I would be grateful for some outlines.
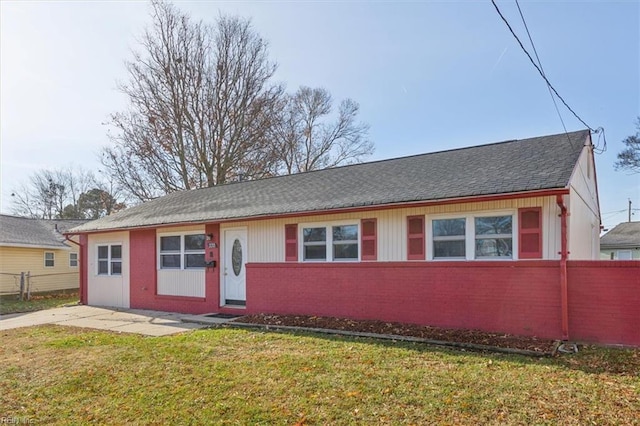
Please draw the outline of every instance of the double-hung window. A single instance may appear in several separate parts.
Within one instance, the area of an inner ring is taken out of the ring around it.
[[[347,224],[334,224],[306,226],[301,225],[302,241],[302,259],[305,261],[355,261],[359,260],[359,224],[349,223]]]
[[[488,260],[493,259],[514,259],[513,251],[514,247],[514,214],[500,214],[491,216],[485,215],[469,215],[431,219],[430,249],[430,258],[435,260],[474,259]]]
[[[466,218],[454,218],[452,219],[440,219],[432,221],[433,249],[433,258],[438,259],[464,259],[466,256]]]
[[[180,270],[189,269],[197,269],[205,267],[205,234],[182,234],[180,235],[174,235],[160,236],[159,248],[160,253],[159,262],[160,269],[176,269]]]
[[[479,259],[494,258],[513,258],[513,215],[506,215],[503,216],[475,217],[475,258]]]
[[[97,264],[98,266],[97,275],[122,275],[122,245],[118,244],[97,245],[97,257],[98,255]]]
[[[72,252],[70,253],[69,254],[69,266],[70,268],[74,268],[78,267],[78,253]]]
[[[48,268],[50,267],[54,267],[55,265],[55,253],[53,252],[45,252],[44,255],[44,266]]]

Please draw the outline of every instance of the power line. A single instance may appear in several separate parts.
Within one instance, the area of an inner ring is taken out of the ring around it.
[[[531,35],[527,24],[522,11],[519,4],[518,0],[515,0],[516,5],[523,23],[534,53],[543,76],[545,76],[544,70],[536,48]],[[551,97],[557,113],[568,139],[569,139],[567,129],[559,109],[555,98],[549,84],[547,86],[549,93]]]
[[[515,33],[511,26],[501,12],[495,1],[496,0],[491,0],[494,7],[496,11],[499,15],[511,33],[518,43],[520,47],[527,56],[530,61],[547,84],[549,89],[558,97],[569,111],[585,126],[593,133],[597,133],[599,132],[590,127],[567,103],[560,95],[547,78],[544,73],[534,60],[522,43],[519,38]]]

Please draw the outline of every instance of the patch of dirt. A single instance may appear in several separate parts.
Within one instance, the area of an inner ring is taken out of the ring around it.
[[[394,323],[372,320],[356,320],[340,318],[294,315],[272,315],[261,314],[244,316],[234,321],[246,323],[277,326],[289,326],[328,329],[391,335],[407,336],[425,339],[459,343],[482,345],[503,348],[533,351],[542,354],[552,354],[555,342],[551,340],[497,333],[491,333],[475,330],[466,330],[446,329],[412,324]]]

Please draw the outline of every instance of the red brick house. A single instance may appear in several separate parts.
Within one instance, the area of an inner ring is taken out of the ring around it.
[[[571,261],[598,259],[600,220],[593,149],[589,131],[584,131],[465,148],[174,193],[72,229],[82,241],[81,301],[88,304],[197,313],[293,313],[400,321],[454,328],[469,328],[569,339],[571,309],[569,302]]]

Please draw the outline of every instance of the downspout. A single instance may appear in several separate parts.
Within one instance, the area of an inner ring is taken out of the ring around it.
[[[86,246],[79,242],[73,240],[68,236],[71,234],[64,234],[65,240],[78,246],[80,251],[79,258],[79,298],[81,304],[87,304],[87,282],[84,278],[84,275],[86,268],[87,255]],[[79,240],[82,241],[82,236]]]
[[[564,203],[562,195],[557,195],[556,200],[557,204],[560,209],[561,231],[561,251],[559,252],[560,256],[560,279],[561,301],[562,340],[567,341],[569,340],[569,328],[568,305],[568,288],[567,265],[568,252],[567,245],[567,208]]]

